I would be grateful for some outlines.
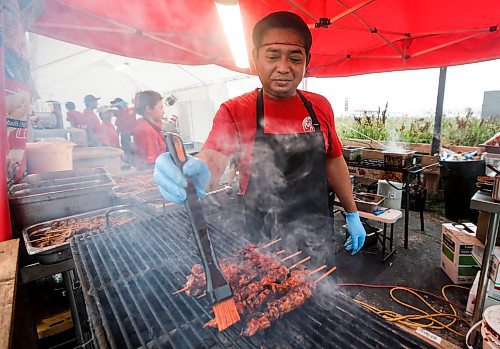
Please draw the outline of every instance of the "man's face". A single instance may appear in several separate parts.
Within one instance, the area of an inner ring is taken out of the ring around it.
[[[276,28],[268,31],[264,34],[260,47],[253,50],[253,57],[257,70],[259,78],[267,95],[276,99],[286,99],[295,95],[297,87],[305,75],[308,60],[304,45],[304,39],[293,30]]]
[[[156,122],[160,122],[162,120],[164,112],[163,107],[163,101],[161,100],[160,99],[152,109],[149,105],[147,108],[150,112],[149,116],[151,119],[152,120]]]

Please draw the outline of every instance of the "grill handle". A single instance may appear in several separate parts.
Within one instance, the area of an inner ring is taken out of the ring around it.
[[[119,206],[113,207],[106,211],[105,215],[105,219],[106,227],[107,229],[111,228],[110,218],[109,217],[110,213],[132,213],[133,216],[137,217],[136,214],[130,209],[126,207],[128,206],[123,205],[121,206]]]
[[[231,288],[221,271],[211,241],[200,202],[198,198],[193,180],[186,176],[188,184],[186,188],[187,198],[185,204],[190,219],[198,249],[201,257],[206,277],[206,291],[212,303],[212,305],[232,296]],[[176,166],[181,170],[187,159],[182,140],[177,134],[171,133],[166,133],[166,141],[168,150]]]

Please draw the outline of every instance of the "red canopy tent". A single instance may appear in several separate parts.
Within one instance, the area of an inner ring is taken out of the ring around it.
[[[308,74],[317,77],[335,77],[387,71],[415,69],[456,65],[500,58],[500,34],[498,27],[500,20],[500,6],[497,0],[458,1],[454,0],[305,0],[239,0],[249,52],[251,47],[250,35],[253,25],[266,14],[281,10],[292,11],[302,16],[310,26],[313,33],[312,58]],[[32,13],[40,11],[40,15],[28,29],[33,32],[64,41],[116,54],[155,61],[196,65],[213,63],[238,71],[234,65],[215,6],[215,0],[182,1],[176,0],[84,0],[33,0],[19,2],[25,5],[23,12]],[[8,220],[4,219],[7,203],[6,193],[0,193],[0,215],[3,223],[0,230],[8,225]],[[3,119],[0,123],[0,134],[6,134]],[[0,141],[0,153],[5,153],[5,143]],[[5,115],[0,107],[1,118]]]
[[[268,13],[281,10],[292,11],[302,16],[312,29],[313,35],[312,59],[309,71],[309,76],[322,77],[347,76],[366,73],[456,65],[500,58],[500,33],[497,27],[500,22],[500,6],[497,0],[460,1],[452,0],[426,0],[412,1],[390,0],[311,0],[307,1],[277,0],[239,0],[249,52],[251,48],[250,34],[255,23]],[[234,70],[238,70],[234,65],[213,0],[187,1],[165,0],[130,0],[126,1],[108,0],[104,2],[99,0],[46,0],[44,12],[30,30],[36,33],[80,45],[122,55],[149,60],[185,64],[218,64]]]

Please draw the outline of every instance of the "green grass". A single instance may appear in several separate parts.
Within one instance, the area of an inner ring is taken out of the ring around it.
[[[340,138],[371,139],[382,141],[395,141],[417,143],[431,143],[434,125],[434,118],[425,118],[387,117],[387,104],[385,109],[374,114],[370,115],[366,113],[360,117],[345,117],[336,119],[336,125]],[[469,113],[464,117],[443,118],[441,134],[441,141],[444,146],[456,145],[465,146],[477,146],[483,143],[500,130],[500,119],[472,117]]]

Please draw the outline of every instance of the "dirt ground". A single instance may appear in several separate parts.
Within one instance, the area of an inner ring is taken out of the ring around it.
[[[405,308],[392,299],[389,293],[389,289],[362,287],[340,286],[344,283],[352,283],[376,285],[392,285],[405,286],[423,290],[441,296],[441,290],[443,286],[453,284],[440,267],[441,224],[450,221],[440,215],[430,212],[424,212],[425,231],[420,231],[420,218],[418,212],[410,212],[409,237],[408,249],[404,249],[404,218],[400,219],[394,226],[396,254],[384,263],[381,262],[381,243],[364,249],[354,256],[343,250],[341,243],[343,239],[342,234],[337,234],[336,244],[337,248],[336,263],[338,267],[337,276],[340,291],[357,300],[365,302],[382,310],[390,310],[402,315],[418,313],[417,311]],[[457,310],[460,316],[465,317],[465,308],[469,291],[453,287],[446,290],[446,294],[452,302],[458,305]],[[457,335],[447,330],[429,330],[461,348],[464,344],[464,338]],[[425,304],[412,295],[405,292],[397,291],[396,295],[402,300],[423,310],[429,311]],[[444,302],[436,301],[432,296],[424,296],[425,300],[429,302],[437,309],[449,314],[451,310]],[[452,328],[465,335],[469,324],[459,323]],[[335,221],[336,231],[339,231],[344,223],[342,217],[337,215]],[[440,319],[447,323],[451,320]]]

